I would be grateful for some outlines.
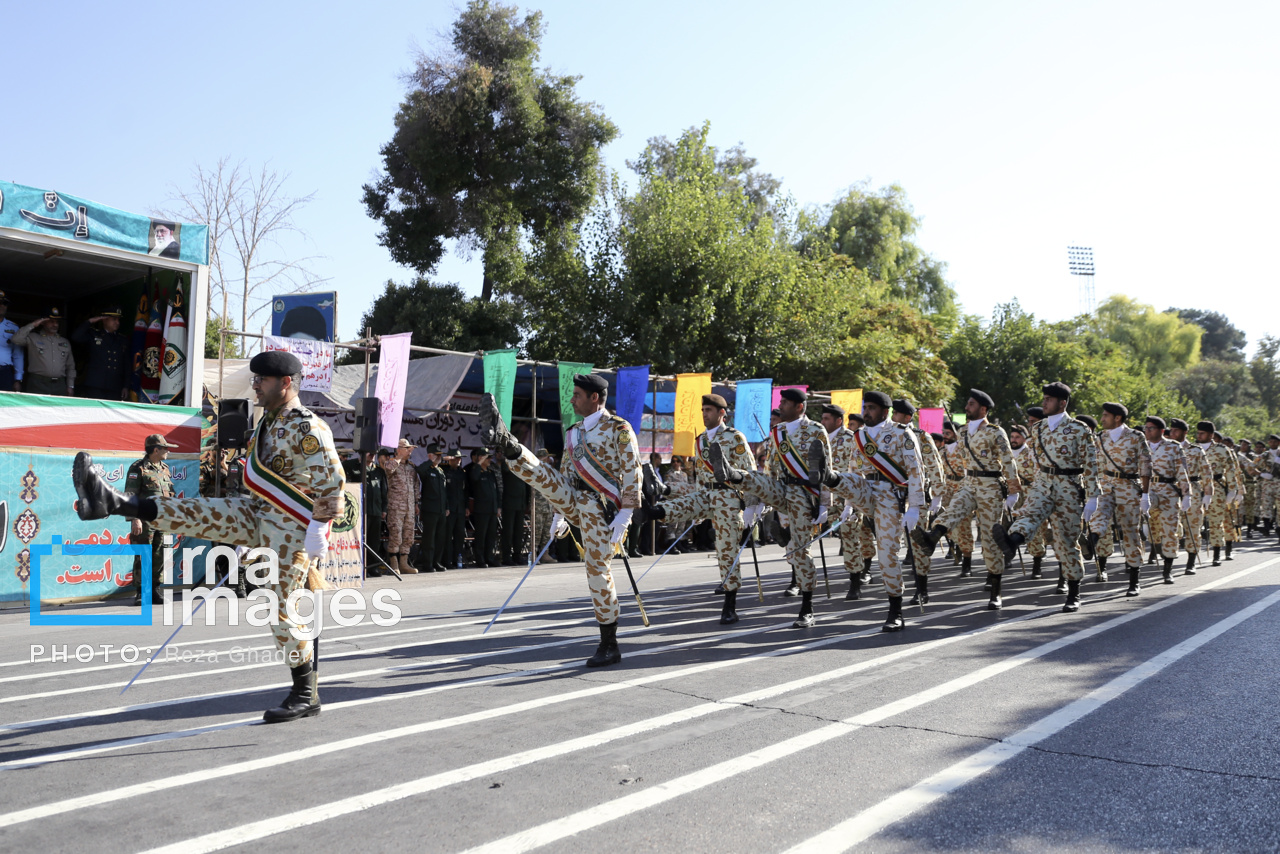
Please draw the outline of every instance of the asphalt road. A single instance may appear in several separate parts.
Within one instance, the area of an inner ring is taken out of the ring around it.
[[[847,575],[832,570],[833,600],[816,595],[817,628],[792,629],[798,600],[781,596],[789,575],[777,547],[760,550],[765,602],[756,599],[753,575],[739,598],[740,624],[721,627],[713,555],[667,557],[642,582],[652,626],[645,630],[629,593],[623,597],[622,664],[597,671],[582,667],[597,639],[580,564],[540,566],[486,636],[480,632],[524,572],[514,567],[372,581],[365,589],[395,588],[403,616],[396,625],[327,626],[322,640],[322,715],[288,724],[262,726],[260,713],[288,691],[285,665],[251,658],[272,648],[267,629],[229,624],[222,605],[214,627],[197,621],[122,694],[142,663],[120,660],[124,645],[156,649],[172,628],[29,626],[26,612],[0,611],[0,849],[7,851],[459,851],[760,852],[791,851],[1270,851],[1280,849],[1280,712],[1274,684],[1280,668],[1280,551],[1274,538],[1247,544],[1229,561],[1164,586],[1151,566],[1141,596],[1126,598],[1123,580],[1085,584],[1082,610],[1062,615],[1051,557],[1043,580],[1008,575],[1003,612],[986,611],[980,560],[970,580],[947,562],[936,565],[927,609],[907,608],[907,631],[882,635],[883,597],[846,602]],[[56,613],[124,614],[124,607],[95,606]],[[638,575],[653,561],[632,561]]]

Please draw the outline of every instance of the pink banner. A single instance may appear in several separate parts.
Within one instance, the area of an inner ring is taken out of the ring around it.
[[[808,385],[784,385],[782,386],[774,385],[772,391],[772,408],[778,408],[781,399],[780,392],[786,389],[798,389],[807,393],[808,389]]]
[[[376,395],[381,402],[381,413],[382,425],[381,444],[394,449],[399,442],[410,354],[411,332],[380,336],[380,348],[376,386]]]
[[[945,410],[942,408],[922,408],[918,410],[919,423],[920,429],[928,433],[941,432],[945,416]]]

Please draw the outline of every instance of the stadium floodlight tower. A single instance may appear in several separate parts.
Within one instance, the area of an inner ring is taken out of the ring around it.
[[[1076,246],[1067,246],[1069,274],[1080,277],[1079,295],[1080,311],[1085,314],[1092,315],[1096,309],[1094,281],[1095,269],[1094,264],[1093,251],[1091,247]]]

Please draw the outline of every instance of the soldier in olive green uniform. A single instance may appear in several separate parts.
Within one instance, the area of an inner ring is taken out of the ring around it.
[[[385,570],[391,567],[384,546],[384,530],[389,490],[389,485],[385,469],[382,464],[382,457],[391,457],[394,453],[388,448],[382,448],[374,455],[370,455],[364,467],[365,483],[363,498],[364,503],[366,555],[366,575],[377,577],[386,574]],[[369,560],[369,552],[373,554],[373,560]]]
[[[87,398],[118,401],[124,398],[129,362],[129,341],[117,331],[121,322],[121,309],[113,307],[83,322],[71,335],[71,341],[87,350],[86,371],[80,382],[82,395]],[[102,328],[94,328],[91,324],[99,322]]]
[[[22,346],[26,348],[25,391],[29,393],[68,396],[74,393],[76,370],[70,342],[57,333],[61,319],[61,312],[54,306],[47,315],[28,324],[15,333],[10,342],[13,347]]]
[[[420,517],[422,525],[422,536],[418,562],[420,570],[424,572],[446,571],[445,564],[448,540],[446,522],[447,500],[447,487],[446,476],[440,465],[441,457],[439,446],[434,442],[427,446],[428,459],[417,468],[421,487]]]
[[[445,455],[444,473],[446,477],[446,558],[444,562],[448,567],[460,568],[462,555],[465,543],[465,528],[467,499],[466,488],[466,474],[460,465],[461,459],[459,451],[455,450]]]
[[[500,498],[497,469],[492,468],[492,456],[487,448],[472,452],[473,461],[467,473],[467,513],[472,522],[474,532],[473,551],[476,566],[498,566],[498,560],[496,555],[498,515],[500,507]]]
[[[177,447],[166,442],[162,434],[151,434],[146,439],[144,445],[146,456],[134,462],[128,469],[124,491],[126,495],[134,495],[144,498],[170,497],[174,494],[170,470],[164,462],[171,448]],[[160,591],[161,578],[163,565],[162,536],[151,524],[136,518],[132,520],[130,542],[135,545],[152,545],[152,603],[163,604]],[[137,588],[135,604],[142,604],[142,564],[140,556],[135,556],[133,571],[133,581]]]

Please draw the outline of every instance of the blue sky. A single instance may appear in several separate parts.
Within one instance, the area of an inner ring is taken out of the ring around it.
[[[1098,299],[1119,291],[1151,304],[1221,310],[1250,335],[1280,334],[1270,253],[1277,228],[1280,53],[1274,49],[1280,4],[1096,3],[869,3],[554,2],[537,3],[547,25],[541,63],[560,73],[581,74],[580,95],[601,105],[621,130],[605,157],[619,171],[655,135],[671,136],[709,119],[716,145],[742,143],[800,204],[827,204],[853,182],[902,183],[924,224],[918,241],[947,264],[965,311],[982,315],[1016,295],[1036,315],[1057,320],[1079,311],[1076,282],[1066,273],[1066,245],[1078,242],[1096,248]],[[287,171],[292,193],[317,195],[297,219],[309,241],[289,240],[286,253],[323,256],[312,265],[339,293],[339,333],[348,338],[386,279],[407,280],[413,273],[391,262],[360,202],[361,186],[377,170],[416,44],[429,50],[446,36],[460,4],[389,2],[374,4],[231,3],[203,5],[21,4],[6,11],[8,85],[0,99],[9,131],[0,140],[0,177],[143,213],[164,204],[173,186],[187,184],[192,167],[226,156]],[[480,266],[451,253],[436,276],[478,293]]]

